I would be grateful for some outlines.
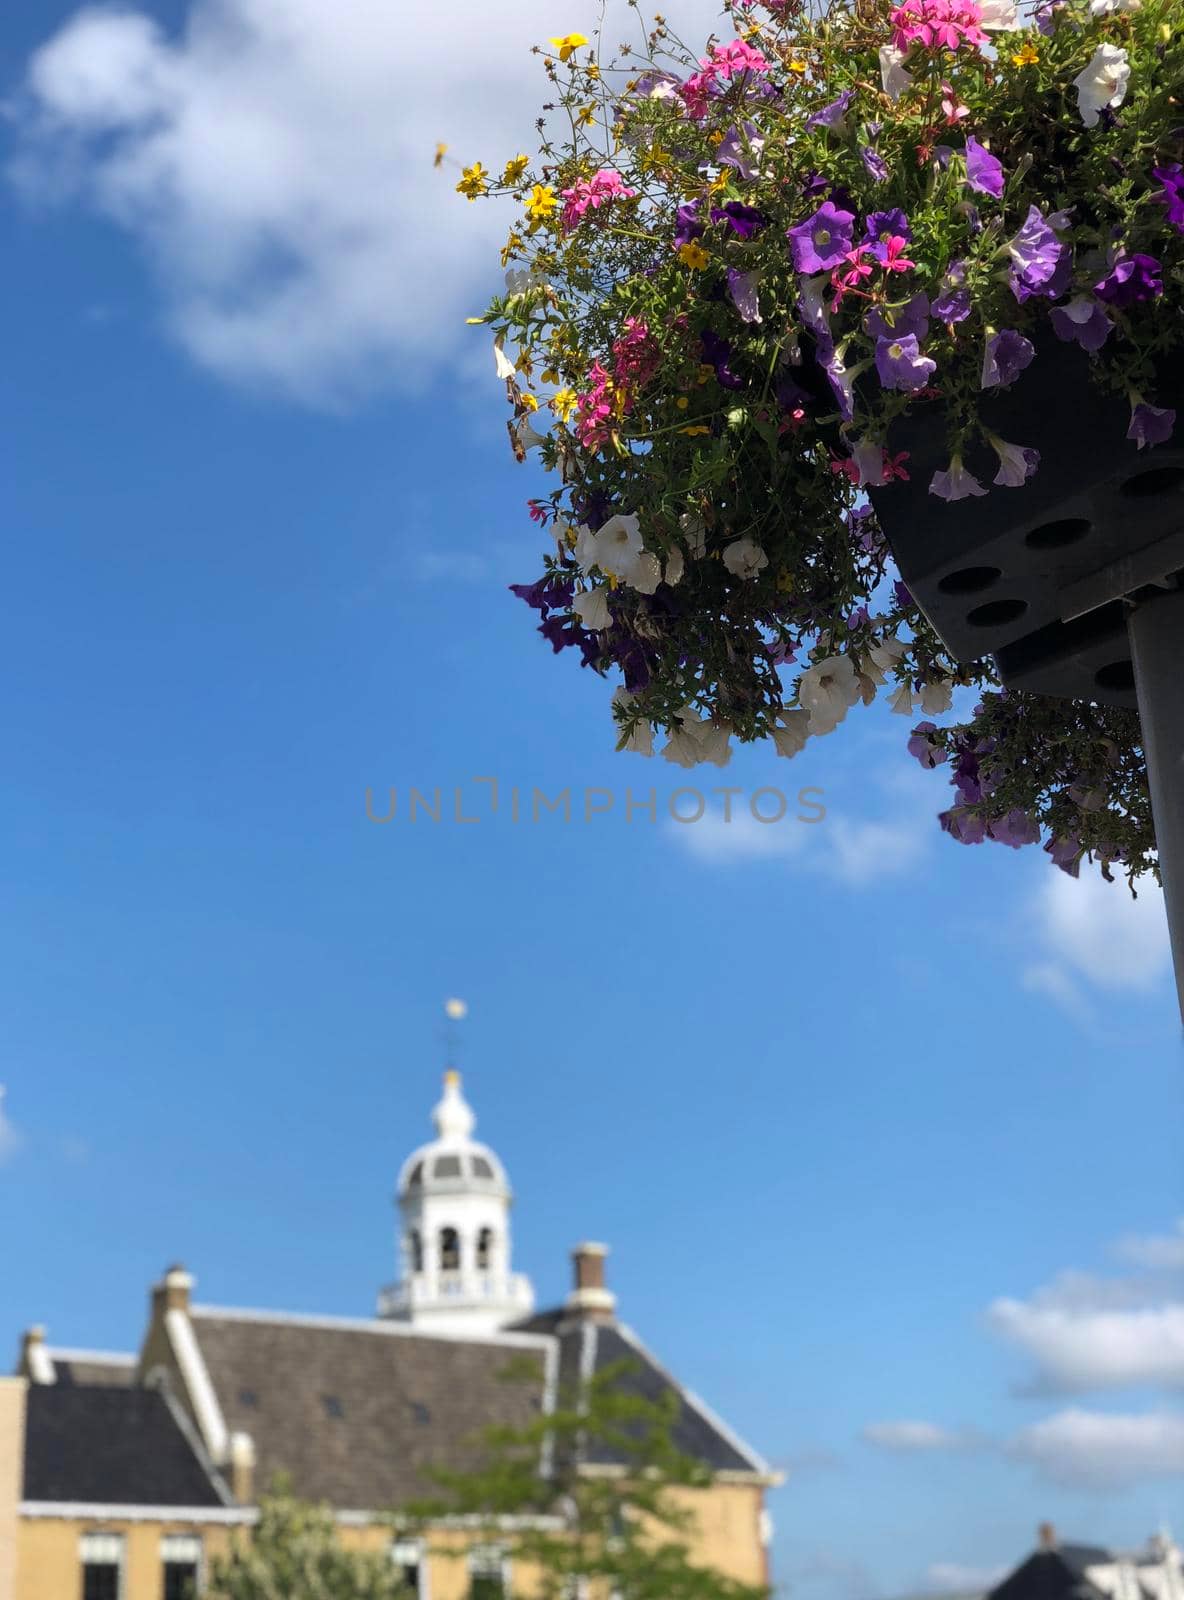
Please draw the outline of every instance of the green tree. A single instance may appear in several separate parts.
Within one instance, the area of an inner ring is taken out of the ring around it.
[[[630,1381],[636,1365],[624,1361],[588,1380],[577,1392],[561,1396],[555,1410],[517,1427],[493,1427],[482,1431],[483,1464],[468,1472],[436,1470],[429,1474],[439,1492],[408,1507],[398,1526],[426,1534],[445,1517],[464,1517],[489,1542],[499,1545],[514,1564],[528,1565],[539,1573],[537,1600],[566,1600],[584,1591],[596,1600],[612,1595],[622,1600],[768,1600],[769,1588],[742,1583],[691,1561],[694,1514],[678,1503],[680,1490],[709,1488],[711,1472],[677,1448],[671,1435],[679,1403],[669,1390],[658,1401],[644,1396]],[[539,1377],[521,1366],[506,1370],[507,1379]]]
[[[332,1513],[327,1507],[308,1505],[293,1499],[282,1482],[261,1501],[259,1520],[249,1539],[239,1539],[228,1556],[214,1560],[205,1593],[208,1600],[408,1600],[409,1593],[401,1572],[386,1554],[363,1554],[342,1549]]]

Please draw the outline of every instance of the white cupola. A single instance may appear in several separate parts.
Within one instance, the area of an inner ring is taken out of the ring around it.
[[[399,1174],[396,1199],[400,1217],[401,1279],[379,1293],[378,1314],[438,1332],[490,1333],[530,1314],[535,1300],[528,1277],[512,1272],[509,1215],[512,1196],[505,1170],[492,1150],[471,1138],[477,1121],[462,1092],[460,1074],[451,1069],[445,1074],[443,1096],[431,1115],[438,1138],[411,1153]]]

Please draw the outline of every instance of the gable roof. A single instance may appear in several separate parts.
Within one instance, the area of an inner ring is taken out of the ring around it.
[[[55,1348],[47,1348],[47,1354],[52,1362],[55,1382],[59,1384],[94,1386],[129,1387],[137,1382],[137,1357],[130,1353],[104,1352]]]
[[[62,1502],[136,1506],[214,1507],[227,1504],[227,1496],[200,1456],[174,1404],[158,1389],[59,1383],[29,1385],[27,1397],[23,1500],[38,1502]]]
[[[256,1488],[266,1490],[279,1472],[288,1476],[297,1497],[325,1502],[339,1510],[382,1511],[434,1492],[425,1468],[475,1469],[482,1457],[474,1436],[491,1424],[524,1425],[547,1405],[554,1346],[546,1338],[496,1335],[478,1339],[426,1333],[394,1322],[287,1316],[195,1306],[190,1313],[194,1335],[227,1431],[249,1434],[256,1450]],[[502,1375],[514,1360],[526,1356],[536,1367],[530,1381],[510,1382]]]
[[[678,1449],[716,1473],[739,1473],[774,1478],[771,1468],[692,1392],[681,1385],[654,1357],[632,1330],[624,1324],[572,1317],[564,1308],[543,1312],[515,1326],[550,1333],[560,1345],[558,1373],[561,1389],[571,1389],[580,1378],[600,1373],[626,1360],[637,1369],[618,1380],[622,1391],[652,1401],[672,1392],[679,1403],[670,1437]],[[627,1457],[596,1442],[584,1459],[591,1465],[624,1465]]]
[[[988,1600],[1108,1600],[1107,1596],[1087,1577],[1087,1569],[1110,1564],[1114,1558],[1109,1551],[1101,1547],[1070,1544],[1062,1544],[1050,1549],[1037,1551],[990,1591]]]

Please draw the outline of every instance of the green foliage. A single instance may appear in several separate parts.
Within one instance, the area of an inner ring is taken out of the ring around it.
[[[214,1561],[205,1592],[208,1600],[409,1600],[401,1573],[386,1554],[361,1554],[342,1550],[331,1510],[295,1501],[282,1483],[261,1501],[259,1522],[249,1535],[240,1536],[229,1556]]]
[[[671,1436],[678,1402],[669,1390],[658,1400],[647,1399],[630,1380],[637,1368],[624,1361],[594,1376],[577,1392],[559,1396],[555,1409],[519,1427],[493,1427],[481,1433],[485,1462],[470,1472],[436,1471],[430,1475],[439,1493],[407,1507],[398,1525],[423,1530],[430,1539],[432,1525],[447,1517],[463,1517],[509,1556],[539,1572],[538,1600],[564,1600],[576,1592],[576,1579],[583,1579],[594,1596],[612,1593],[624,1600],[766,1600],[768,1589],[743,1584],[691,1562],[694,1516],[676,1501],[680,1490],[709,1488],[711,1473],[678,1449]]]

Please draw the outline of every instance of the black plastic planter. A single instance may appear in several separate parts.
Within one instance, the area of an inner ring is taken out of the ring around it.
[[[924,406],[895,426],[888,444],[892,453],[907,449],[910,481],[873,491],[872,499],[905,581],[952,654],[965,663],[993,654],[1004,683],[1030,691],[1136,708],[1135,687],[1122,600],[1184,569],[1184,443],[1141,450],[1126,439],[1129,405],[1090,382],[1087,356],[1076,347],[1052,340],[1008,391],[983,397],[982,420],[1006,442],[1040,450],[1040,469],[1024,488],[990,488],[988,495],[948,503],[927,491],[932,475],[948,465],[949,451],[940,403]],[[1177,408],[1184,441],[1184,374],[1176,370],[1148,401]],[[984,446],[966,456],[964,465],[987,487],[999,465],[994,452]]]
[[[871,498],[906,584],[953,655],[965,664],[992,655],[1005,685],[1051,696],[1129,707],[1140,712],[1181,1004],[1184,1009],[1184,442],[1138,450],[1126,437],[1130,406],[1090,382],[1087,356],[1076,347],[1050,340],[1009,391],[983,396],[982,421],[1005,441],[1041,451],[1040,469],[1023,488],[990,487],[988,495],[947,502],[927,491],[934,473],[950,463],[945,422],[938,403],[922,407],[895,425],[888,442],[891,453],[908,450],[910,481],[872,491]],[[1163,374],[1147,401],[1178,410],[1178,439],[1184,441],[1184,370],[1179,363]],[[992,449],[968,452],[963,464],[987,487],[999,465]]]

